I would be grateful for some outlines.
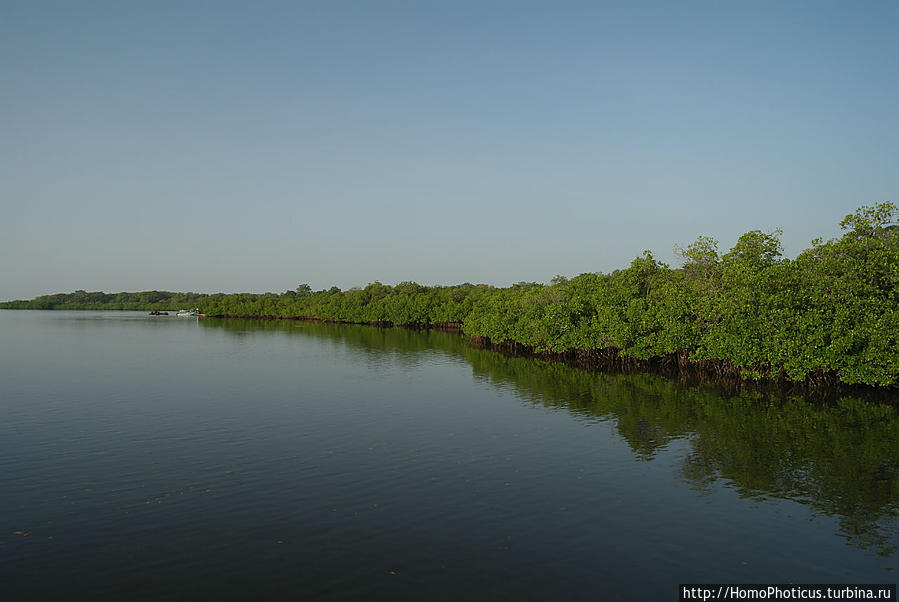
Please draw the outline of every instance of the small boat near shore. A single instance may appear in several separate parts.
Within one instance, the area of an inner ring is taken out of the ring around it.
[[[199,314],[199,309],[197,308],[188,310],[188,309],[179,310],[176,314],[177,317],[197,317]]]

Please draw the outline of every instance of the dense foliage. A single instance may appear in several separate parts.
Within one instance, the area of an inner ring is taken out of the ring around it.
[[[563,352],[579,349],[613,349],[626,356],[644,359],[671,354],[688,354],[691,360],[716,360],[739,369],[745,377],[781,376],[796,382],[817,374],[832,373],[848,384],[895,385],[899,380],[899,235],[896,205],[888,202],[862,208],[842,221],[844,236],[830,241],[817,240],[794,260],[783,257],[779,231],[768,233],[755,230],[742,235],[731,250],[721,255],[713,238],[703,237],[681,250],[685,263],[674,270],[647,251],[625,268],[608,274],[586,273],[570,279],[556,277],[550,285],[523,282],[505,289],[473,284],[427,287],[409,281],[391,286],[375,282],[363,288],[312,291],[307,284],[282,294],[181,295],[173,293],[120,293],[121,299],[93,302],[94,292],[42,297],[30,302],[13,302],[0,307],[156,309],[195,305],[208,315],[302,317],[345,322],[433,325],[460,324],[465,333],[498,341],[511,341],[544,352]],[[134,300],[143,295],[171,295],[167,299]]]

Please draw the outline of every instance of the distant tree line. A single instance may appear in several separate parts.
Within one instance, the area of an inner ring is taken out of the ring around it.
[[[848,384],[891,385],[899,384],[899,232],[896,204],[886,202],[861,208],[840,222],[845,234],[830,241],[816,240],[793,260],[783,257],[779,230],[767,233],[756,230],[745,233],[727,253],[721,253],[715,239],[703,236],[681,250],[684,266],[672,269],[647,251],[625,268],[608,273],[586,273],[569,279],[558,275],[549,285],[522,282],[507,288],[468,284],[426,287],[410,281],[391,286],[375,282],[363,288],[315,290],[305,284],[281,294],[120,293],[116,295],[79,291],[71,295],[53,295],[0,305],[7,308],[69,309],[156,309],[190,305],[216,316],[295,317],[354,323],[460,327],[465,334],[500,343],[509,342],[543,353],[566,353],[578,350],[601,350],[641,360],[674,355],[692,361],[719,361],[749,378],[768,377],[799,381],[827,373]]]
[[[211,295],[189,292],[185,293],[164,291],[124,292],[116,293],[90,292],[78,290],[73,293],[62,293],[40,296],[28,301],[20,300],[0,303],[0,309],[42,309],[77,310],[164,310],[195,307]]]

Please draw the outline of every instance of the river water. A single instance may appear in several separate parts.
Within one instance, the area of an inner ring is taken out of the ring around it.
[[[450,600],[473,599],[674,600],[680,583],[893,583],[899,568],[899,418],[896,408],[847,398],[826,405],[797,398],[777,401],[750,395],[726,398],[713,388],[686,388],[652,375],[611,376],[472,348],[460,334],[310,323],[151,317],[144,313],[1,311],[0,316],[0,585],[2,599],[209,600]]]

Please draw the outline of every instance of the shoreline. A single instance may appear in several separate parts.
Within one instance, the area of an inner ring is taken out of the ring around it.
[[[358,321],[302,316],[263,314],[208,314],[200,312],[196,318],[236,319],[264,321],[303,321],[342,325],[355,325],[379,328],[400,328],[412,330],[435,330],[465,336],[472,347],[496,352],[510,357],[529,357],[552,363],[561,363],[588,371],[609,374],[653,374],[689,386],[713,385],[719,387],[725,396],[734,396],[743,393],[754,393],[771,396],[781,400],[794,396],[800,396],[810,400],[828,402],[848,395],[868,401],[899,406],[899,383],[882,386],[846,383],[840,380],[836,372],[815,372],[798,381],[788,379],[782,370],[774,374],[764,366],[738,366],[728,360],[716,359],[690,360],[688,351],[673,352],[644,359],[621,354],[620,349],[613,347],[588,349],[578,348],[561,351],[546,351],[512,340],[495,341],[485,336],[467,334],[463,330],[463,321],[429,323],[425,322],[396,323],[391,321]],[[120,309],[116,308],[96,309],[46,308],[31,311],[147,311],[147,309]],[[756,372],[758,378],[743,376],[748,371]],[[1,308],[15,310],[20,308]]]
[[[462,322],[414,323],[399,324],[389,321],[367,321],[360,322],[303,316],[245,315],[223,314],[211,315],[203,314],[199,317],[227,320],[288,321],[302,321],[329,324],[365,326],[379,328],[402,328],[412,330],[433,330],[465,336],[473,348],[489,350],[511,357],[528,357],[552,363],[561,363],[587,371],[608,374],[634,374],[645,373],[660,376],[687,386],[716,385],[727,397],[746,392],[773,396],[781,400],[793,396],[801,396],[809,400],[827,402],[846,396],[858,397],[866,401],[899,405],[899,385],[879,387],[865,384],[848,384],[840,381],[836,373],[815,373],[800,381],[788,380],[783,372],[773,376],[761,367],[740,367],[727,360],[690,360],[688,352],[684,351],[643,359],[620,354],[619,349],[612,347],[600,349],[571,349],[563,352],[539,351],[534,347],[514,341],[493,341],[488,337],[465,334],[462,329]],[[751,369],[761,372],[761,378],[754,379],[743,376],[744,372]]]

